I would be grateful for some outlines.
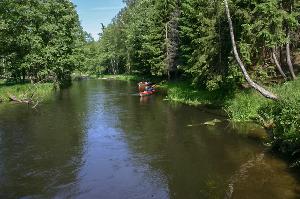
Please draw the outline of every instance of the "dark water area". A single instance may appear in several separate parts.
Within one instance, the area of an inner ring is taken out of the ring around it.
[[[167,198],[182,199],[215,198],[252,198],[292,199],[300,198],[300,186],[299,179],[289,169],[287,163],[267,152],[261,142],[243,135],[246,130],[242,128],[234,128],[219,115],[210,113],[199,108],[166,102],[160,95],[141,98],[135,94],[137,89],[135,84],[117,81],[99,80],[89,80],[74,83],[72,88],[55,93],[53,98],[43,103],[36,111],[24,105],[8,104],[0,104],[0,198],[6,199],[15,198],[25,199],[46,198],[62,198],[91,199],[95,198],[112,199],[129,199],[152,198],[163,199]],[[204,125],[203,123],[217,118],[223,121],[214,126]]]

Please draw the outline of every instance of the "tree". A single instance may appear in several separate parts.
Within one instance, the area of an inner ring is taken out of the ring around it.
[[[254,10],[252,12],[255,17],[252,21],[252,25],[250,25],[253,31],[260,43],[267,47],[265,48],[271,49],[272,58],[273,58],[275,65],[282,76],[286,79],[286,76],[281,67],[276,55],[276,47],[285,45],[285,34],[283,26],[284,17],[285,13],[283,10],[279,9],[278,2],[277,0],[266,0],[262,2],[256,2]]]
[[[276,53],[275,47],[273,47],[272,50],[272,56],[276,66],[281,75],[284,77],[285,80],[287,77],[282,69],[282,68],[277,58]]]
[[[56,1],[58,0],[41,1],[37,0],[17,1],[4,0],[0,2],[0,33],[1,41],[0,55],[4,60],[4,64],[8,75],[15,82],[25,81],[25,79],[29,79],[33,82],[38,82],[44,79],[51,79],[56,82],[62,87],[70,85],[71,79],[71,74],[74,69],[79,67],[80,63],[78,59],[80,52],[80,48],[84,40],[84,35],[74,6],[69,0]]]
[[[126,0],[126,7],[120,11],[111,24],[105,28],[98,43],[100,63],[107,73],[131,73],[145,75],[155,75],[169,77],[176,73],[191,81],[195,85],[204,89],[226,91],[236,89],[246,79],[250,84],[266,94],[265,90],[254,82],[262,80],[267,82],[275,77],[275,66],[284,78],[284,71],[281,67],[282,63],[277,60],[277,51],[286,45],[286,38],[285,23],[288,22],[291,32],[291,42],[296,43],[295,21],[295,11],[299,6],[294,8],[289,15],[285,9],[286,5],[280,6],[279,0],[233,0],[232,5],[232,20],[235,26],[234,42],[239,43],[239,59],[243,61],[241,71],[236,67],[235,56],[232,52],[232,46],[230,28],[227,24],[227,15],[224,15],[224,7],[221,0],[208,1],[204,0]],[[281,55],[286,53],[280,50]]]
[[[168,76],[169,79],[174,79],[176,75],[177,71],[178,62],[178,58],[179,38],[179,27],[180,7],[180,1],[178,0],[174,0],[173,5],[169,4],[169,6],[171,5],[172,6],[172,10],[169,15],[169,19],[166,23],[165,28],[166,56],[166,61]]]
[[[290,35],[290,31],[291,27],[296,26],[294,25],[298,23],[297,22],[295,18],[292,13],[294,2],[294,0],[286,0],[284,3],[287,10],[287,14],[285,26],[286,26],[286,58],[290,73],[291,73],[292,79],[296,80],[296,74],[295,76],[293,65],[291,59],[290,41],[291,40]]]
[[[231,39],[234,55],[238,64],[239,65],[246,80],[249,84],[252,87],[264,96],[264,97],[272,99],[278,99],[278,97],[269,91],[260,86],[253,81],[248,74],[239,56],[236,45],[232,21],[228,4],[228,0],[224,0],[225,7],[226,13],[228,20],[230,32]]]

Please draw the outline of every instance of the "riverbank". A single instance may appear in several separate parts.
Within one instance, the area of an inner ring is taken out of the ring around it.
[[[34,101],[40,101],[44,99],[52,93],[53,89],[54,88],[52,83],[48,83],[32,84],[28,83],[24,84],[17,84],[11,85],[3,83],[1,83],[0,86],[0,103],[2,102],[3,103],[11,101],[11,99],[10,99],[12,96],[20,100],[26,100],[30,99]]]
[[[256,120],[259,116],[257,111],[266,103],[271,102],[271,101],[262,97],[257,93],[251,89],[243,90],[235,91],[237,92],[228,93],[220,91],[215,91],[201,90],[193,87],[189,84],[185,82],[177,82],[173,83],[165,83],[159,86],[161,89],[166,90],[167,94],[166,98],[171,101],[179,102],[185,104],[198,106],[199,105],[208,105],[220,108],[224,110],[228,115],[231,121],[236,122],[247,122]]]
[[[212,92],[205,90],[200,90],[191,86],[189,83],[183,81],[173,82],[164,82],[159,84],[158,88],[165,92],[167,100],[196,106],[201,105],[207,105],[223,109],[227,114],[229,119],[233,122],[254,122],[259,124],[266,128],[271,132],[270,141],[271,147],[290,159],[291,165],[296,167],[300,165],[300,80],[298,80],[287,82],[283,84],[273,86],[267,88],[269,89],[279,96],[279,101],[273,101],[263,97],[258,93],[252,89],[237,90],[231,93],[224,93],[224,91],[216,91]],[[133,76],[119,75],[117,76],[103,76],[107,79],[124,80],[128,81],[131,80],[138,81],[144,78]]]
[[[234,122],[247,122],[252,121],[260,124],[271,132],[270,143],[273,149],[284,155],[289,159],[292,167],[300,167],[300,79],[297,80],[267,88],[279,96],[279,101],[273,101],[263,97],[258,93],[252,89],[237,90],[233,93],[227,95],[223,93],[211,92],[204,90],[198,90],[185,83],[180,82],[176,83],[167,83],[162,85],[162,88],[167,90],[167,99],[170,100],[192,105],[205,105],[209,104],[220,107],[227,113],[230,120]]]
[[[99,79],[104,79],[113,80],[128,81],[140,81],[144,78],[143,77],[132,75],[103,75],[98,78]]]

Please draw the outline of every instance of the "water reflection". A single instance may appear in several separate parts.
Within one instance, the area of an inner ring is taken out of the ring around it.
[[[193,107],[177,104],[173,105],[165,102],[157,96],[151,96],[139,101],[141,106],[137,106],[137,100],[133,97],[129,97],[125,100],[121,98],[116,98],[114,104],[120,105],[118,128],[122,129],[126,133],[124,135],[129,147],[137,157],[137,161],[143,160],[144,164],[148,165],[150,169],[158,171],[168,186],[169,198],[222,198],[225,196],[232,178],[236,177],[232,198],[246,198],[248,194],[252,198],[264,198],[268,195],[274,198],[298,198],[300,193],[296,190],[300,187],[298,181],[288,172],[287,165],[283,162],[265,151],[265,148],[255,139],[250,139],[241,135],[246,128],[232,130],[232,126],[224,118],[208,113],[204,110],[198,110]],[[205,122],[211,120],[217,118],[224,121],[214,126],[208,126],[202,124]],[[252,165],[248,164],[261,155],[263,153],[263,160]],[[242,170],[243,177],[234,174],[241,172]],[[190,128],[189,124],[200,124]],[[248,130],[253,131],[253,124]],[[283,178],[284,182],[278,179]],[[260,130],[257,131],[261,134]]]
[[[46,103],[37,111],[33,111],[21,105],[0,105],[0,112],[0,198],[109,198],[174,198],[178,199],[199,198],[223,198],[230,192],[230,198],[299,198],[299,182],[291,175],[285,163],[270,154],[265,152],[265,148],[255,139],[250,139],[241,135],[245,128],[235,130],[222,117],[197,108],[176,104],[171,104],[162,100],[162,96],[152,96],[141,98],[136,95],[136,88],[134,84],[115,81],[105,81],[91,80],[77,83],[69,90],[65,90],[57,94],[53,100]],[[213,126],[207,126],[202,123],[216,118],[224,121]]]
[[[0,116],[0,134],[1,140],[0,145],[1,171],[0,198],[6,198],[37,197],[47,196],[51,198],[58,194],[62,196],[71,196],[77,193],[76,186],[73,186],[76,181],[78,168],[80,168],[83,145],[84,129],[84,117],[86,110],[85,100],[83,100],[86,96],[85,90],[78,87],[76,93],[72,90],[65,90],[59,93],[56,100],[44,104],[38,111],[34,111],[23,105],[6,105],[2,108]]]
[[[143,157],[138,158],[130,152],[126,141],[124,138],[125,133],[122,129],[118,127],[121,112],[126,112],[123,107],[114,103],[121,98],[125,100],[132,97],[131,94],[135,92],[130,85],[113,82],[101,82],[94,81],[89,88],[89,92],[91,96],[88,105],[89,112],[87,125],[88,127],[86,152],[84,156],[85,165],[81,169],[79,176],[80,176],[81,185],[80,189],[82,194],[77,197],[80,198],[155,198],[167,198],[168,193],[166,185],[160,181],[152,181],[156,178],[152,176],[161,176],[156,171],[150,172],[149,168],[142,162]],[[135,96],[136,102],[140,99]]]

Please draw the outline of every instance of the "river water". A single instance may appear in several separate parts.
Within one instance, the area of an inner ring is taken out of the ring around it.
[[[257,140],[244,135],[246,130],[242,128],[233,128],[222,116],[203,109],[167,102],[159,95],[141,98],[135,94],[137,89],[135,84],[117,81],[99,80],[89,80],[74,83],[72,88],[55,93],[54,97],[44,102],[36,111],[25,105],[8,104],[0,106],[0,198],[7,199],[13,198],[30,199],[36,198],[117,199],[164,198],[185,199],[212,198],[269,198],[276,199],[282,198],[289,199],[300,198],[300,190],[299,179],[288,168],[287,164],[275,156],[266,151],[265,147]],[[213,126],[204,125],[204,123],[217,118],[223,121]]]

